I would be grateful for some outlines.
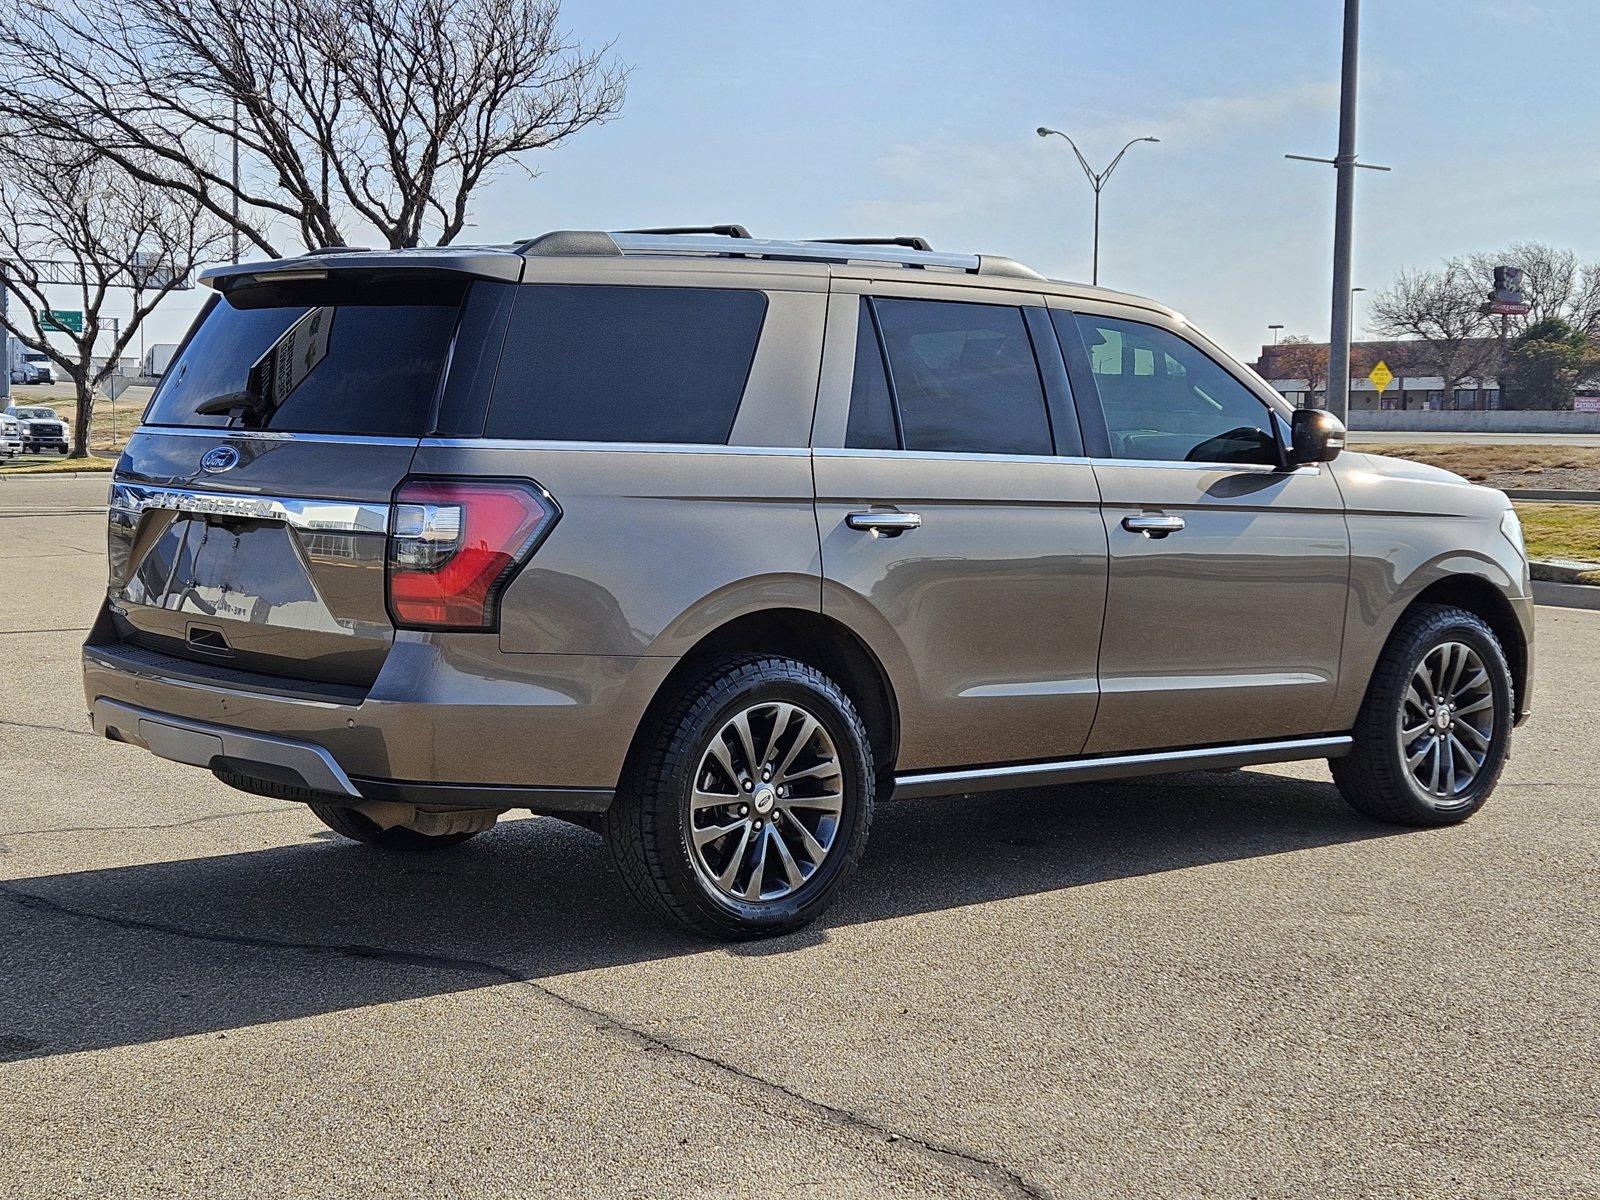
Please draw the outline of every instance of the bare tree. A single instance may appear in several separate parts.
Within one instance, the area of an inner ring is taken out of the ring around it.
[[[1497,348],[1482,308],[1484,300],[1475,271],[1467,260],[1451,259],[1436,271],[1402,271],[1393,285],[1376,296],[1371,307],[1373,328],[1386,337],[1417,339],[1418,354],[1442,379],[1445,407],[1454,407],[1456,392],[1467,379],[1477,380],[1494,367]]]
[[[514,165],[533,173],[525,157],[616,115],[624,99],[625,73],[606,48],[586,50],[561,31],[559,0],[77,0],[12,0],[10,15],[0,17],[0,111],[26,123],[35,136],[96,148],[137,178],[181,193],[214,216],[233,223],[258,250],[274,256],[286,225],[305,246],[342,245],[357,228],[368,227],[392,247],[452,242],[467,225],[471,196],[500,169]],[[226,162],[235,140],[244,163],[237,188]]]
[[[26,347],[47,355],[73,382],[76,394],[71,455],[87,455],[94,393],[115,371],[122,355],[147,316],[205,260],[216,257],[227,237],[223,226],[182,195],[140,181],[110,159],[56,143],[30,143],[0,127],[0,284],[13,300],[4,327]],[[52,308],[50,278],[75,276],[75,302],[84,316],[81,333],[52,329],[43,315]],[[106,311],[116,289],[133,291],[133,311],[106,340],[111,324]],[[97,367],[96,346],[106,350]]]
[[[1283,338],[1272,350],[1275,372],[1287,379],[1305,379],[1307,387],[1307,405],[1313,404],[1318,393],[1325,391],[1330,358],[1328,343],[1316,341],[1305,335],[1295,334]]]

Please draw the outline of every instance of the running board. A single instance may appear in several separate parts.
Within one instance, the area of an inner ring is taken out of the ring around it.
[[[1350,752],[1354,740],[1349,734],[1266,742],[967,769],[914,772],[895,776],[894,797],[906,798],[1096,781],[1197,770],[1210,770],[1342,756]]]

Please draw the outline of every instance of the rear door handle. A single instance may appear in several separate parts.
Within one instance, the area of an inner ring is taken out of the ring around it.
[[[1162,538],[1185,528],[1185,520],[1180,516],[1148,514],[1126,516],[1122,522],[1123,528],[1131,532],[1140,533],[1149,538]]]
[[[907,531],[919,528],[922,522],[921,514],[905,512],[881,512],[869,511],[851,513],[846,516],[846,525],[853,530],[868,531],[877,536],[895,537]]]

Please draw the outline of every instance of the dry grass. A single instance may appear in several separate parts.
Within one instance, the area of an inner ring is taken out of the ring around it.
[[[1600,447],[1569,447],[1533,444],[1429,444],[1423,445],[1361,444],[1351,448],[1360,451],[1409,459],[1446,469],[1475,482],[1493,483],[1497,486],[1516,486],[1499,480],[1512,476],[1526,481],[1521,486],[1559,488],[1567,485],[1562,478],[1579,472],[1600,472]],[[1548,481],[1540,481],[1540,476],[1549,476]]]
[[[1529,554],[1534,559],[1570,559],[1588,562],[1600,562],[1600,504],[1567,504],[1519,502],[1515,506],[1522,523]]]
[[[80,459],[59,457],[53,454],[34,462],[31,457],[18,459],[1,471],[5,476],[46,475],[73,472],[111,472],[116,464],[117,458],[91,456]]]

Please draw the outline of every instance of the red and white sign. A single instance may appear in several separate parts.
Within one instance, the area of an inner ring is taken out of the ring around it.
[[[1579,395],[1574,397],[1574,410],[1578,412],[1600,413],[1600,395]]]

